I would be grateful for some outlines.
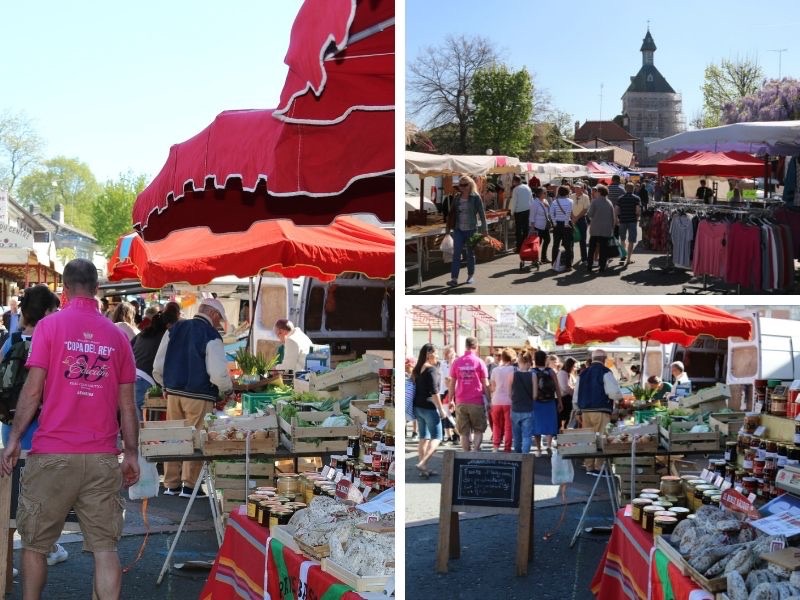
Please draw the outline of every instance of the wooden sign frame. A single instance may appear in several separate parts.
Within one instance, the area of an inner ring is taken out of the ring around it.
[[[443,458],[443,466],[436,568],[437,573],[448,573],[448,560],[460,558],[461,547],[460,536],[459,511],[485,513],[518,514],[518,525],[516,559],[516,576],[527,576],[528,563],[533,560],[533,548],[532,544],[534,523],[533,514],[533,476],[534,456],[530,454],[517,454],[513,453],[491,454],[483,452],[456,452],[452,450],[445,450]],[[456,459],[484,461],[488,464],[495,462],[520,462],[519,499],[518,506],[513,508],[493,505],[489,501],[485,506],[472,504],[466,505],[453,504]]]

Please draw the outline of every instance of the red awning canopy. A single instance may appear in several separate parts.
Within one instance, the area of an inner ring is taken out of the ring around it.
[[[663,343],[676,343],[689,347],[698,335],[707,335],[717,338],[738,337],[750,339],[752,327],[749,321],[717,308],[709,306],[603,306],[589,305],[576,309],[563,318],[556,336],[556,344],[588,344],[594,342],[609,342],[622,337],[632,337],[645,341],[655,341]]]
[[[210,125],[189,140],[171,147],[166,164],[147,188],[138,196],[133,209],[133,226],[147,240],[157,240],[180,228],[206,226],[218,233],[244,231],[255,221],[288,218],[301,225],[329,224],[339,214],[370,213],[387,222],[394,221],[394,0],[306,0],[294,23],[287,61],[290,67],[278,110],[234,110],[222,112]]]
[[[204,285],[216,277],[230,275],[241,277],[255,276],[262,271],[274,272],[287,277],[310,276],[328,282],[344,272],[356,272],[372,278],[390,278],[394,272],[394,235],[351,217],[341,216],[328,226],[299,226],[288,220],[274,220],[255,223],[245,232],[217,234],[205,227],[179,230],[159,241],[147,242],[135,233],[121,238],[108,264],[109,280],[116,281],[130,277],[131,272],[147,287],[160,288],[169,283],[184,282],[195,285]]]
[[[727,152],[723,153],[711,152],[681,152],[669,158],[658,163],[658,176],[711,176],[737,178],[764,176],[764,161],[742,152]]]
[[[317,124],[338,122],[357,110],[394,112],[394,0],[306,0],[293,26],[290,45],[285,61],[289,69],[275,117],[285,121]]]

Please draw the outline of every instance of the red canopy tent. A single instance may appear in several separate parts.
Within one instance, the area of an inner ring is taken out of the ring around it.
[[[752,327],[749,321],[717,308],[709,306],[604,306],[588,305],[576,309],[563,318],[556,336],[556,344],[583,344],[612,341],[622,337],[633,337],[646,342],[651,340],[663,343],[676,343],[689,347],[699,335],[709,335],[716,338],[738,337],[750,339]]]
[[[763,176],[764,170],[764,161],[742,152],[681,152],[665,160],[658,163],[658,176],[712,176],[738,178]]]
[[[159,288],[169,283],[184,282],[194,285],[204,285],[219,276],[230,275],[249,277],[264,271],[274,272],[286,277],[312,276],[323,281],[331,281],[341,273],[356,272],[372,278],[388,279],[394,272],[394,235],[352,217],[341,216],[328,226],[299,226],[288,220],[274,220],[255,223],[245,232],[216,234],[207,228],[182,229],[161,240],[148,243],[135,233],[121,237],[108,264],[109,280],[116,281],[132,277],[140,279],[145,287]]]
[[[157,240],[182,227],[208,226],[215,232],[245,231],[254,221],[289,218],[302,225],[327,224],[338,214],[371,213],[384,221],[394,221],[394,0],[306,0],[294,24],[287,61],[290,67],[278,110],[240,110],[223,112],[205,129],[190,139],[171,148],[167,162],[151,184],[137,198],[133,211],[133,226],[148,240]]]

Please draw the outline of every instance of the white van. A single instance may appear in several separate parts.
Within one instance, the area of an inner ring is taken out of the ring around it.
[[[676,344],[648,345],[643,366],[643,379],[657,373],[667,381],[671,381],[670,364],[677,360],[682,361],[695,389],[707,387],[723,381],[728,384],[752,384],[755,379],[777,379],[788,382],[800,378],[800,321],[761,317],[756,311],[733,311],[738,316],[750,320],[753,326],[752,340],[737,338],[717,339],[700,335],[690,348],[685,348]]]
[[[289,318],[316,344],[330,345],[333,363],[361,356],[367,350],[393,350],[395,333],[394,302],[395,293],[394,280],[374,280],[355,274],[346,274],[329,283],[324,283],[312,278],[302,278],[298,287],[292,287],[292,281],[281,277],[264,276],[260,282],[255,305],[253,323],[253,349],[269,357],[273,356],[280,342],[274,334],[273,327],[276,319]]]

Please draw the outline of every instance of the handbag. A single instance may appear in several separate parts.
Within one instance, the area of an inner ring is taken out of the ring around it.
[[[576,227],[572,226],[573,232],[573,237],[572,235],[573,242],[580,242],[582,238],[580,229]]]
[[[454,242],[451,234],[444,235],[444,237],[440,245],[440,249],[442,253],[443,263],[450,263],[453,261],[454,249]]]
[[[520,260],[537,262],[540,260],[541,244],[539,236],[534,233],[527,237],[522,244],[519,252]]]
[[[624,245],[617,237],[614,238],[618,247],[619,253],[620,258],[623,259],[627,258],[627,250],[626,250]]]
[[[148,462],[139,451],[138,456],[138,462],[140,473],[138,481],[128,488],[128,492],[130,500],[138,500],[158,496],[159,488],[159,476],[155,463]]]
[[[619,240],[615,237],[610,237],[607,242],[606,257],[609,258],[615,258],[620,256]]]

